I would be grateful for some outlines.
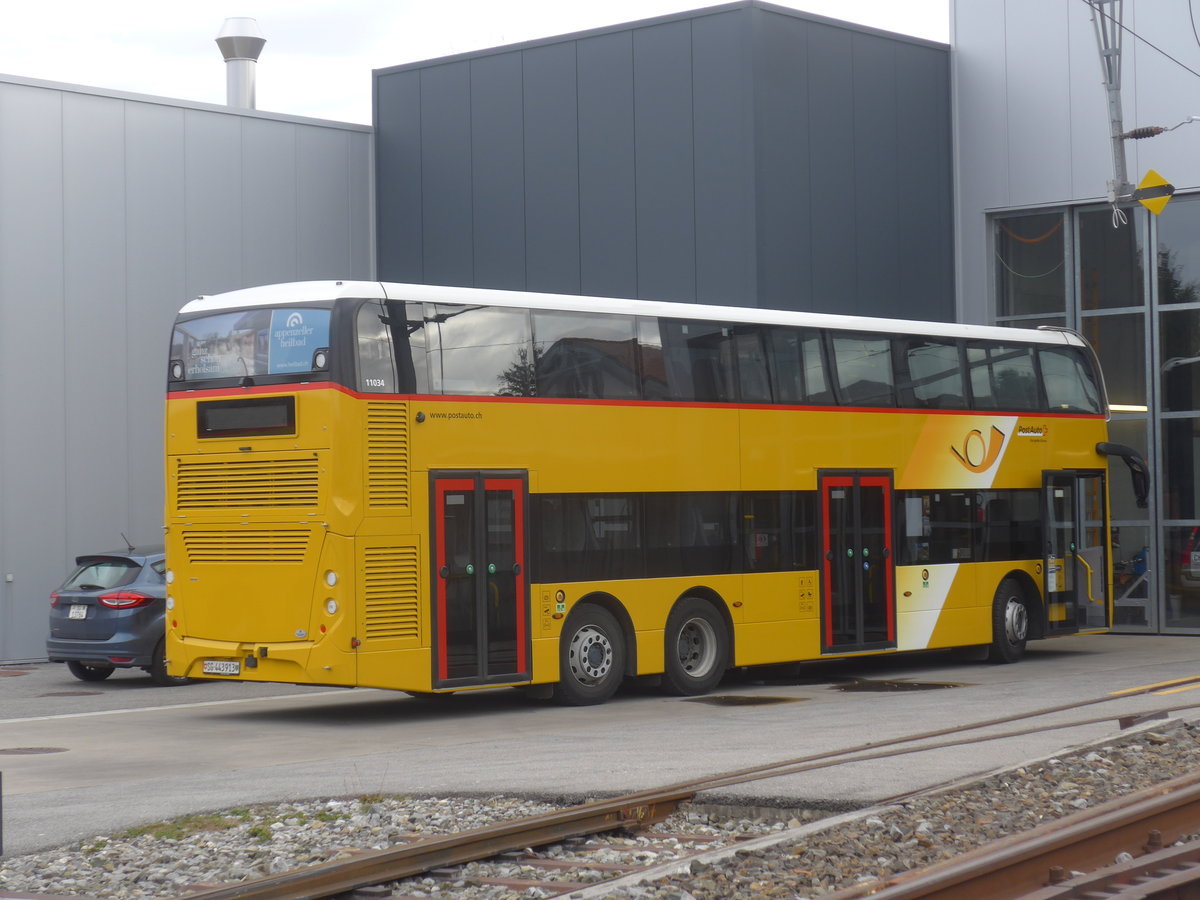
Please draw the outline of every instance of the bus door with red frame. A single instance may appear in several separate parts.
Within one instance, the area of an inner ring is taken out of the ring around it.
[[[895,647],[896,641],[892,500],[893,482],[891,473],[826,471],[820,474],[822,549],[822,650],[827,653],[846,652]]]
[[[530,675],[529,593],[527,583],[527,477],[525,472],[441,472],[431,475],[433,534],[433,687],[447,687],[527,681]]]

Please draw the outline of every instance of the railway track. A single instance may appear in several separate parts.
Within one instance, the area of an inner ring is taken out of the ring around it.
[[[843,764],[1120,719],[1113,714],[1006,730],[1005,725],[1120,699],[1109,695],[1079,704],[1066,705],[897,738],[725,773],[454,834],[422,839],[383,850],[360,851],[341,858],[280,874],[229,884],[196,885],[185,894],[192,900],[319,900],[326,897],[404,897],[383,887],[419,875],[432,884],[503,884],[512,888],[538,887],[541,898],[570,893],[599,896],[594,885],[610,885],[662,874],[662,859],[673,859],[676,871],[698,852],[710,856],[738,841],[737,837],[703,838],[657,827],[681,805],[705,790]],[[1133,853],[1155,829],[1169,845],[1178,835],[1200,830],[1200,778],[1198,774],[1190,787],[1192,794],[1155,788],[1157,796],[1173,796],[1179,822],[1141,817],[1120,840],[1121,849]],[[936,873],[909,873],[844,897],[1002,897],[986,888],[964,892],[956,881],[948,889],[936,886],[966,875],[942,865]],[[1042,890],[1053,867],[1065,883],[1077,877],[1071,873],[1092,864],[1063,854],[1061,847],[1054,847],[1055,859],[1021,856],[1022,886]],[[476,862],[492,857],[508,863],[509,874],[496,874]],[[1143,712],[1136,720],[1152,719],[1195,706],[1191,704]],[[981,850],[958,858],[976,866],[980,877],[990,863],[978,861]],[[1018,839],[1008,838],[988,848],[1003,856]],[[1111,862],[1119,851],[1100,849],[1095,864]],[[638,841],[603,836],[614,832],[634,832]],[[950,893],[882,893],[923,890],[926,884]],[[1061,836],[1067,820],[1060,820],[1045,831]],[[1093,822],[1113,822],[1091,810],[1083,817]],[[511,876],[512,863],[520,866],[520,877]],[[1017,883],[1011,876],[999,876],[999,882]],[[1163,686],[1156,684],[1138,692],[1146,694]],[[1178,685],[1200,682],[1198,678],[1178,681]],[[531,848],[549,846],[552,851],[534,852]],[[738,846],[773,840],[768,836]],[[833,826],[837,819],[823,820],[822,826]]]
[[[833,753],[817,754],[698,779],[585,804],[541,816],[530,817],[378,851],[365,852],[348,859],[327,862],[275,876],[188,892],[189,900],[320,900],[366,887],[382,885],[424,873],[573,838],[618,830],[639,831],[663,821],[684,803],[703,791],[831,766],[1044,731],[1114,720],[1112,715],[994,733],[971,738],[957,737],[965,732],[993,729],[1016,722],[1112,701],[1112,695],[1085,702],[996,718],[955,728],[940,729],[881,742],[867,743]],[[1166,708],[1145,713],[1142,718],[1164,715],[1192,705]],[[992,896],[986,892],[975,894],[947,894],[943,896]],[[581,883],[573,883],[562,892],[578,890]],[[1193,683],[1200,679],[1184,679],[1178,684]],[[1200,799],[1188,805],[1200,810]],[[581,866],[590,875],[600,871]],[[1194,826],[1200,830],[1200,817]]]
[[[998,840],[944,863],[899,875],[882,883],[862,885],[829,895],[828,900],[949,900],[980,897],[995,900],[1064,900],[1068,898],[1169,898],[1200,897],[1200,840],[1190,840],[1178,847],[1169,846],[1200,831],[1200,772],[1196,772],[1010,837]],[[1114,865],[1117,857],[1129,857]]]

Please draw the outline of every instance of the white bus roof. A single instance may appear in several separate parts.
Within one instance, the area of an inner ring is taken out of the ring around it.
[[[603,312],[632,315],[862,331],[1005,341],[1082,344],[1082,339],[1073,332],[1055,329],[1042,330],[790,311],[751,307],[732,307],[679,302],[653,301],[459,287],[365,281],[310,281],[267,285],[200,297],[183,306],[180,316],[259,306],[279,306],[323,302],[343,298],[366,298],[454,304],[501,306],[582,312]]]

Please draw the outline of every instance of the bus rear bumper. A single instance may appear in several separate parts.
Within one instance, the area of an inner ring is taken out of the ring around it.
[[[170,671],[190,677],[303,684],[328,684],[354,686],[355,668],[352,655],[343,663],[332,660],[322,665],[314,658],[322,642],[298,641],[263,644],[206,640],[186,637],[176,639],[169,649]]]

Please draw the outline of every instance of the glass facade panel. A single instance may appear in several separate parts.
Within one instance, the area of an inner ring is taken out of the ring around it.
[[[998,312],[1001,317],[1020,316],[1065,312],[1067,307],[1064,259],[1064,216],[1058,213],[1009,217],[996,220],[996,260]]]
[[[1164,529],[1164,572],[1167,593],[1163,625],[1168,628],[1200,628],[1200,524],[1193,525],[1169,526]]]
[[[1080,301],[1082,310],[1093,310],[1144,306],[1145,300],[1143,257],[1139,229],[1128,225],[1118,228],[1113,227],[1111,210],[1079,213],[1079,253]]]
[[[1167,304],[1200,302],[1200,197],[1176,197],[1156,220],[1158,236],[1156,264],[1158,304]]]
[[[1114,521],[1145,520],[1148,514],[1147,510],[1138,508],[1126,464],[1119,459],[1111,458],[1109,466],[1109,481],[1111,516]],[[1137,449],[1144,454],[1150,445],[1146,418],[1122,418],[1113,418],[1109,425],[1109,440]]]
[[[1109,402],[1116,405],[1144,407],[1148,404],[1145,357],[1146,347],[1144,314],[1105,316],[1091,316],[1084,318],[1082,330],[1100,360]]]
[[[1170,418],[1162,423],[1162,467],[1159,478],[1164,519],[1185,519],[1200,518],[1200,486],[1197,479],[1197,471],[1200,467],[1200,418]]]
[[[1178,309],[1160,313],[1162,393],[1163,408],[1167,411],[1186,411],[1200,409],[1200,309]]]
[[[1112,528],[1112,544],[1114,575],[1114,625],[1144,627],[1152,625],[1149,588],[1151,575],[1150,530],[1148,526],[1126,525]]]

